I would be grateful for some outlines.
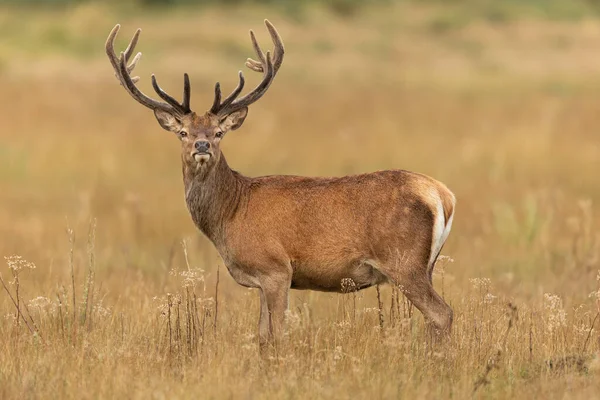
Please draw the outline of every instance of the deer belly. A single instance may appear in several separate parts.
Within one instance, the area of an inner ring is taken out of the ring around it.
[[[293,271],[291,289],[307,290],[305,289],[329,292],[349,292],[359,290],[370,287],[374,285],[386,282],[387,278],[375,267],[375,263],[368,260],[347,265],[335,266],[322,266],[292,262]]]

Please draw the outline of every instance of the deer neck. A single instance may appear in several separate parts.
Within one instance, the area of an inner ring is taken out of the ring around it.
[[[218,247],[225,242],[225,226],[235,215],[239,205],[245,193],[246,185],[246,179],[240,174],[229,167],[222,153],[217,163],[211,170],[204,173],[196,171],[195,167],[187,166],[184,161],[183,170],[186,203],[192,218],[197,227]]]

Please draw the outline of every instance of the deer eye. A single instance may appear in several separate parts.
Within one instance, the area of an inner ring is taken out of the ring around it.
[[[187,136],[187,132],[183,130],[179,132],[180,139],[181,138],[183,138]]]
[[[217,131],[215,134],[215,137],[218,138],[222,138],[224,134],[225,133],[221,131]]]

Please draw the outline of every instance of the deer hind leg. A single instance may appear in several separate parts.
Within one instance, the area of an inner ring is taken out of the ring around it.
[[[405,283],[400,283],[404,294],[424,316],[426,320],[435,333],[439,335],[446,335],[450,333],[453,320],[453,312],[449,305],[444,301],[434,289],[427,276]]]
[[[437,335],[445,335],[450,333],[453,317],[453,311],[435,290],[430,279],[430,267],[428,263],[419,263],[409,258],[402,266],[397,263],[389,263],[382,265],[380,270],[387,276],[390,283],[398,286],[404,294],[424,316],[428,324]]]
[[[450,332],[453,319],[453,311],[434,289],[433,284],[433,273],[434,267],[452,227],[453,215],[453,206],[454,200],[452,200],[452,208],[446,221],[443,201],[440,200],[434,218],[431,247],[429,251],[427,264],[423,268],[426,272],[424,278],[420,273],[421,269],[414,270],[408,283],[405,294],[411,301],[423,314],[438,334],[449,334]],[[425,250],[423,253],[428,254]]]

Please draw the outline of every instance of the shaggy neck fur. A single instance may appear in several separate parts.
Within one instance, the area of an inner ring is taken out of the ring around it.
[[[225,243],[225,224],[234,217],[247,191],[248,185],[248,179],[229,167],[222,153],[216,164],[209,171],[203,168],[198,170],[195,165],[189,165],[183,162],[183,172],[186,202],[193,221],[196,225],[218,248]]]

